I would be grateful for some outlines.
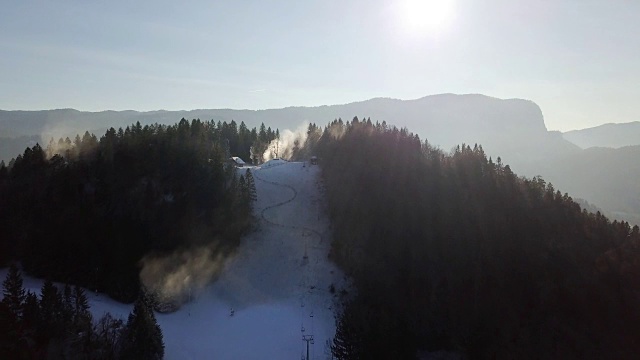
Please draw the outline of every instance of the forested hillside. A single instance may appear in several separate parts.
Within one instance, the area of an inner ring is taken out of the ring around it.
[[[628,146],[615,149],[607,148],[591,148],[566,156],[559,156],[543,161],[534,162],[521,166],[522,171],[532,174],[544,174],[546,179],[568,191],[575,197],[587,199],[617,219],[640,225],[640,173],[640,145]]]
[[[7,165],[0,165],[0,266],[12,261],[20,261],[25,271],[34,276],[78,285],[109,294],[120,301],[131,302],[139,295],[141,259],[148,255],[161,255],[198,246],[208,246],[212,256],[225,254],[235,248],[242,233],[250,228],[253,182],[223,164],[229,155],[250,156],[253,148],[257,160],[277,133],[264,128],[249,130],[243,125],[208,122],[182,120],[177,124],[168,126],[156,124],[143,126],[138,123],[124,129],[110,129],[99,139],[88,132],[72,141],[68,138],[52,141],[45,150],[39,145],[30,148]]]
[[[460,145],[450,155],[434,148],[406,130],[356,119],[351,122],[334,121],[322,130],[311,124],[310,133],[323,134],[307,141],[304,153],[316,153],[320,158],[334,233],[332,256],[355,279],[356,295],[344,305],[332,349],[337,359],[414,359],[419,352],[445,350],[477,358],[632,358],[640,352],[640,285],[640,229],[581,209],[571,198],[540,178],[520,178],[498,159],[487,158],[481,146]]]
[[[5,359],[135,359],[162,359],[164,355],[163,335],[153,312],[153,299],[144,293],[138,298],[126,323],[108,313],[103,314],[101,318],[95,321],[90,310],[89,302],[84,289],[78,286],[72,287],[67,284],[63,287],[58,287],[48,280],[43,283],[39,294],[24,289],[22,275],[16,266],[12,264],[2,285],[3,298],[0,302],[0,358]]]

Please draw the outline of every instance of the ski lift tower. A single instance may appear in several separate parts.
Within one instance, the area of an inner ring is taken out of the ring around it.
[[[302,335],[302,340],[306,342],[306,358],[303,359],[306,360],[310,360],[309,349],[309,344],[313,345],[314,343],[314,338],[313,334],[305,334],[305,329],[303,325],[301,329]],[[313,311],[310,316],[313,322]]]

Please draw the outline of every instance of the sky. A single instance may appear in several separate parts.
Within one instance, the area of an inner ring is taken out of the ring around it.
[[[210,108],[257,109],[340,104],[380,97],[412,99],[439,93],[478,93],[501,98],[522,98],[532,100],[541,107],[548,129],[565,131],[596,126],[602,123],[640,121],[640,20],[640,1],[634,0],[422,0],[304,0],[167,1],[71,0],[40,1],[4,1],[0,13],[0,110],[31,110],[69,108],[88,111],[113,110],[184,110]]]

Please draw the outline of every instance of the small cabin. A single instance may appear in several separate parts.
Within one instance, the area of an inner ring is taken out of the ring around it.
[[[317,165],[318,161],[318,158],[316,156],[312,156],[310,159],[311,166],[312,165]]]
[[[245,165],[245,163],[241,158],[237,157],[232,157],[227,160],[227,162],[230,164],[236,167],[244,167]]]

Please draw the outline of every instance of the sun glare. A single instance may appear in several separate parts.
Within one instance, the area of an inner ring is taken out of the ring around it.
[[[415,36],[436,35],[447,29],[454,17],[454,5],[453,0],[403,0],[399,5],[399,20],[403,29],[409,34]]]

